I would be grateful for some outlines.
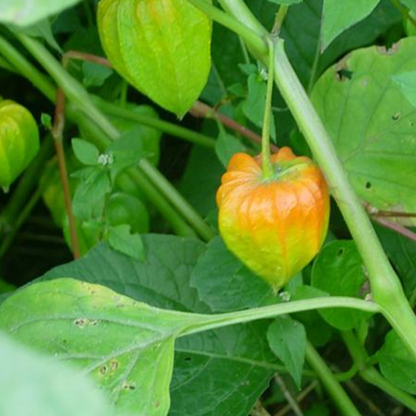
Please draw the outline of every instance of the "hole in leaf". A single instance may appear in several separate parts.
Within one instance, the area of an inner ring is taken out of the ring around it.
[[[136,386],[132,383],[125,382],[123,385],[123,389],[125,390],[129,390],[132,391],[136,389]]]
[[[370,189],[372,186],[371,182],[367,182],[365,185],[366,189]]]
[[[344,68],[339,70],[338,70],[336,75],[338,80],[341,81],[351,80],[352,78],[353,72]]]
[[[188,356],[184,358],[185,361],[190,362],[192,359],[193,358]]]
[[[344,248],[343,250],[342,248],[338,250],[337,255],[338,256],[342,256],[344,253]]]

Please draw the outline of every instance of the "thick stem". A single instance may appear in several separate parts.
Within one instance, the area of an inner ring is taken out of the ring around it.
[[[172,186],[170,183],[159,171],[155,170],[147,159],[143,159],[139,162],[139,166],[148,179],[171,203],[193,226],[199,235],[207,241],[211,239],[216,235],[212,229],[204,222],[200,222],[200,217],[189,203],[188,204]]]
[[[240,17],[238,20],[231,17],[215,7],[211,6],[206,0],[188,0],[188,2],[207,14],[214,20],[238,34],[246,43],[249,47],[251,49],[262,54],[267,54],[267,46],[258,35],[262,36],[267,34],[267,32],[258,21],[254,19],[254,21],[250,19],[244,20],[247,12],[251,13],[247,7],[243,2],[238,2],[232,5],[239,9],[236,11]],[[227,4],[220,0],[221,5],[227,10]]]
[[[337,156],[331,140],[292,67],[284,51],[283,41],[279,41],[276,50],[276,63],[275,80],[283,96],[292,112],[314,155],[324,173],[332,193],[338,204],[368,271],[370,280],[373,299],[384,309],[384,315],[396,330],[403,341],[416,359],[416,318],[408,303],[399,280],[388,260],[373,228],[370,220],[351,184]]]

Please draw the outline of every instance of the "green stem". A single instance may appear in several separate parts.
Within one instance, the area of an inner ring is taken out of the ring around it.
[[[154,169],[152,165],[145,159],[143,159],[139,162],[139,166],[148,179],[172,204],[193,226],[199,235],[207,241],[211,239],[216,235],[212,229],[203,221],[201,223],[199,214],[197,214],[193,207],[185,201],[171,185],[167,179],[158,171]]]
[[[369,368],[364,371],[360,373],[360,376],[367,382],[375,386],[400,402],[409,409],[416,413],[416,399],[409,394],[401,390],[393,385],[382,376],[375,368]]]
[[[198,323],[194,326],[189,328],[182,333],[182,335],[188,335],[214,329],[221,328],[226,326],[250,322],[255,320],[271,318],[281,315],[318,309],[337,308],[350,308],[372,313],[380,312],[380,308],[375,303],[349,297],[323,297],[304,300],[294,301],[256,308],[240,311],[214,315],[205,315],[202,323]]]
[[[2,54],[13,67],[17,71],[26,78],[50,100],[55,103],[57,91],[55,87],[46,76],[37,70],[23,55],[1,36],[0,37],[0,51]]]
[[[386,256],[369,219],[342,166],[337,156],[331,140],[292,67],[284,51],[283,41],[279,41],[277,46],[275,80],[281,92],[306,139],[313,153],[324,173],[332,193],[338,204],[368,271],[371,285],[373,299],[383,308],[383,313],[416,359],[416,318],[407,301],[399,280]]]
[[[164,133],[169,134],[180,139],[211,149],[215,149],[215,140],[209,136],[204,135],[176,124],[161,120],[159,118],[137,113],[126,108],[122,108],[118,105],[107,102],[100,97],[91,95],[91,98],[95,105],[102,111],[111,116],[123,118],[127,120],[135,121],[145,126],[154,128]],[[19,59],[19,54],[15,54],[15,60],[18,64],[20,72],[8,62],[0,57],[0,66],[9,71],[14,73],[21,74],[32,81],[51,101],[56,94],[56,90],[52,85],[47,78],[33,72],[34,67],[27,65],[27,61]],[[4,49],[5,44],[10,53],[14,52],[6,42],[6,45],[0,37],[0,49]],[[39,75],[34,79],[33,75]]]
[[[0,57],[0,67],[7,70],[8,71],[15,73],[17,73],[17,72],[11,64],[4,59],[5,58]]]
[[[28,50],[41,64],[63,90],[67,98],[79,108],[113,140],[117,140],[120,136],[120,133],[100,110],[95,106],[86,90],[71,76],[62,67],[42,44],[18,32],[16,36]],[[214,235],[212,230],[193,208],[177,191],[167,180],[163,184],[163,194],[169,197],[175,195],[174,199],[168,200],[199,234],[202,239],[209,240]],[[149,162],[145,158],[140,162],[142,169],[146,168],[147,172],[147,176],[150,176],[154,182],[158,182],[160,177],[160,172]],[[186,210],[182,209],[186,206]]]
[[[341,334],[344,341],[351,356],[358,368],[360,377],[367,382],[377,387],[397,400],[414,412],[416,412],[416,399],[409,394],[401,390],[393,385],[388,381],[373,367],[368,363],[368,354],[355,335],[352,331],[342,331]]]
[[[281,5],[279,8],[272,31],[272,34],[277,35],[280,33],[284,21],[286,16],[289,9],[289,5]]]
[[[345,416],[361,416],[360,412],[358,411],[351,400],[324,361],[312,345],[313,344],[308,343],[306,351],[306,358],[309,364],[315,372],[327,390],[330,394],[341,413]]]
[[[269,63],[267,87],[264,114],[262,134],[262,163],[263,179],[270,179],[274,177],[274,169],[271,161],[270,142],[270,134],[272,111],[272,101],[274,82],[274,43],[273,39],[268,39],[269,51]]]
[[[127,120],[135,121],[145,126],[151,127],[173,136],[210,149],[215,149],[215,140],[208,136],[195,132],[194,131],[159,119],[159,118],[137,113],[126,108],[122,108],[114,104],[109,103],[99,97],[93,96],[92,99],[97,107],[107,114],[116,117],[123,118]]]

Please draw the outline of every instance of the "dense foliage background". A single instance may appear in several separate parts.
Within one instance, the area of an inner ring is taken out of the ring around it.
[[[41,130],[41,152],[8,193],[0,193],[0,326],[5,334],[0,337],[0,415],[37,413],[101,415],[113,413],[106,401],[114,403],[119,414],[211,416],[224,415],[343,415],[351,404],[358,413],[369,415],[411,415],[416,413],[416,364],[384,317],[351,309],[312,310],[265,320],[242,321],[210,331],[207,316],[330,295],[372,300],[367,271],[336,203],[332,201],[329,234],[321,253],[277,295],[228,251],[218,233],[215,195],[230,157],[238,151],[259,154],[266,88],[266,68],[255,60],[241,38],[217,23],[213,26],[210,76],[199,100],[181,120],[129,85],[115,70],[95,58],[105,56],[97,30],[97,1],[66,1],[52,9],[53,2],[37,0],[35,12],[9,1],[0,6],[0,94],[29,108]],[[329,133],[348,177],[368,211],[388,258],[400,278],[412,308],[416,302],[416,245],[413,230],[415,212],[416,44],[416,8],[408,1],[366,1],[367,6],[351,5],[351,15],[327,0],[324,19],[322,0],[304,0],[290,6],[281,31],[289,59]],[[81,256],[74,261],[69,223],[53,144],[56,86],[65,91],[67,106],[63,143]],[[275,147],[290,146],[298,155],[313,155],[280,93],[274,90],[272,139]],[[98,393],[89,380],[80,385],[75,371],[37,356],[5,337],[7,333],[28,347],[87,371],[106,394]],[[246,3],[265,28],[271,29],[281,1],[259,0]],[[113,142],[110,131],[85,108],[97,108],[122,136]],[[159,314],[130,299],[173,312]],[[33,282],[41,282],[45,286],[29,285],[25,290],[15,290]],[[107,156],[114,155],[118,163],[108,162]],[[21,402],[36,385],[33,396]],[[85,54],[69,56],[69,50]],[[139,324],[130,317],[140,315]],[[196,334],[193,325],[203,328]]]

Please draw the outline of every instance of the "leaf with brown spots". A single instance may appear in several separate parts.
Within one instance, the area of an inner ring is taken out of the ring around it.
[[[360,198],[380,210],[416,212],[416,109],[407,101],[399,84],[393,78],[399,74],[416,71],[416,57],[414,53],[416,46],[416,37],[403,40],[388,51],[383,48],[373,47],[357,50],[346,57],[340,63],[329,68],[317,82],[312,95],[312,100],[330,135],[345,169]]]
[[[36,349],[78,366],[91,376],[105,392],[120,414],[130,414],[148,416],[162,416],[167,414],[170,404],[169,389],[173,368],[174,341],[187,328],[204,320],[203,315],[197,315],[161,310],[119,295],[107,288],[71,279],[59,279],[51,281],[34,284],[18,292],[3,303],[0,309],[0,328],[15,339]]]

